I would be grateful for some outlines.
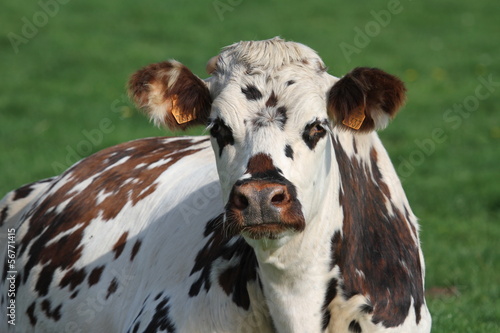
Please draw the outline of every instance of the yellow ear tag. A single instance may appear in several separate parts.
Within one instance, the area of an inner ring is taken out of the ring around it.
[[[352,111],[350,115],[342,121],[343,124],[355,130],[359,130],[362,125],[364,120],[366,116],[364,110],[364,105],[361,105],[361,106]]]
[[[176,95],[172,96],[172,114],[178,124],[183,124],[191,121],[196,119],[195,111],[197,110],[193,109],[191,113],[188,113],[184,110],[179,107],[178,108],[177,101],[178,97],[179,96]]]

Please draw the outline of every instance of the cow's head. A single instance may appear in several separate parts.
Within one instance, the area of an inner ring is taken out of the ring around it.
[[[275,38],[267,41],[241,42],[227,47],[208,63],[207,70],[211,76],[205,80],[201,80],[179,62],[171,61],[150,65],[138,71],[130,80],[130,93],[136,104],[157,123],[175,129],[183,129],[194,124],[207,124],[216,158],[226,209],[225,221],[228,229],[242,234],[248,239],[282,239],[303,231],[319,211],[323,196],[328,186],[334,156],[330,133],[333,125],[361,135],[374,130],[384,128],[403,103],[405,88],[400,80],[380,70],[371,68],[358,68],[339,79],[328,74],[322,61],[314,51],[303,45]]]

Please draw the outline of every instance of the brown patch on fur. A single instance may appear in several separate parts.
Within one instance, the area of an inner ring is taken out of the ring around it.
[[[28,251],[28,260],[24,268],[23,283],[27,282],[31,269],[37,265],[43,266],[34,289],[41,295],[46,295],[56,270],[68,270],[81,258],[83,247],[82,241],[85,228],[94,218],[100,218],[106,221],[114,219],[127,203],[134,205],[156,191],[157,178],[171,166],[183,158],[201,150],[201,148],[192,148],[193,140],[179,139],[165,143],[165,138],[149,138],[126,143],[103,150],[81,161],[62,176],[64,183],[54,191],[48,192],[27,218],[29,222],[29,229],[19,243],[19,256]],[[93,180],[79,192],[74,187],[89,179]],[[49,245],[47,243],[72,229],[76,229]],[[151,164],[164,159],[166,163],[149,168]],[[69,200],[68,204],[59,212],[55,208]],[[68,273],[64,285],[73,284]],[[98,196],[107,195],[103,200],[99,201]],[[123,159],[127,161],[112,166]],[[207,140],[199,140],[196,144]]]
[[[336,125],[346,129],[350,128],[343,124],[344,120],[349,119],[356,110],[364,110],[365,118],[359,130],[361,132],[368,132],[373,130],[377,127],[374,120],[376,113],[386,113],[390,118],[394,117],[404,103],[406,89],[403,82],[396,77],[376,68],[369,68],[359,67],[349,73],[336,82],[330,91],[329,95],[328,112],[330,118],[335,119]]]
[[[246,173],[253,174],[266,172],[271,170],[275,170],[276,168],[273,163],[272,159],[269,155],[261,153],[260,153],[251,157],[248,162],[247,167]]]
[[[200,124],[205,125],[209,115],[211,106],[211,96],[206,84],[183,65],[174,61],[165,61],[147,66],[134,73],[129,82],[129,94],[137,106],[152,118],[171,129],[185,129],[190,126]],[[188,120],[186,123],[179,123],[171,112],[177,112]]]
[[[275,107],[277,105],[278,101],[278,99],[273,90],[270,96],[266,102],[265,105],[267,107]]]
[[[207,223],[205,229],[204,236],[208,238],[204,246],[196,256],[195,264],[190,274],[190,276],[199,272],[199,278],[192,284],[188,296],[193,297],[199,294],[203,286],[206,292],[209,292],[212,284],[217,281],[227,296],[232,295],[233,302],[238,306],[248,310],[250,305],[250,300],[247,288],[247,282],[257,280],[257,261],[253,249],[239,236],[235,239],[228,235],[224,228],[222,221],[224,216],[221,214]],[[218,276],[216,281],[213,280],[215,266],[213,264],[221,259],[227,261],[232,261],[237,258],[233,265],[220,272],[216,272],[215,276]]]
[[[332,255],[334,263],[339,266],[344,282],[344,293],[346,298],[361,294],[369,298],[373,307],[373,319],[374,324],[381,323],[386,327],[395,327],[403,323],[407,316],[413,299],[417,324],[421,317],[420,311],[424,301],[422,270],[419,254],[419,244],[413,239],[411,223],[396,206],[392,205],[393,214],[390,214],[386,206],[386,201],[390,199],[388,188],[381,176],[377,163],[377,153],[371,152],[371,172],[369,165],[347,155],[338,141],[334,136],[333,142],[341,178],[342,188],[339,194],[339,200],[344,213],[343,236],[336,232],[332,240],[334,247]],[[356,273],[359,269],[365,277]]]
[[[124,232],[114,245],[112,249],[112,250],[115,254],[114,259],[116,259],[120,256],[123,251],[126,244],[128,235],[128,231],[126,232]]]

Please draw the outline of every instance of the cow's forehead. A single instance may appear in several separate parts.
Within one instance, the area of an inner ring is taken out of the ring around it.
[[[310,121],[315,118],[326,118],[326,95],[328,90],[337,79],[327,73],[323,62],[313,50],[299,43],[287,42],[276,38],[271,40],[255,42],[242,42],[226,47],[218,57],[216,68],[210,81],[210,89],[214,100],[212,117],[222,117],[230,123],[257,118],[256,121],[276,118],[280,119],[285,115],[290,120]]]
[[[268,72],[277,71],[289,65],[300,63],[313,69],[318,70],[325,70],[324,63],[314,50],[302,44],[293,42],[287,42],[279,38],[262,41],[246,41],[237,43],[224,48],[218,57],[217,66],[217,70],[219,73],[232,70],[239,65],[244,66],[248,71],[257,70]]]

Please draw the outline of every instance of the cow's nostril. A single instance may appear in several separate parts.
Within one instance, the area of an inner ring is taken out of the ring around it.
[[[238,194],[234,196],[233,203],[236,209],[243,210],[247,208],[249,204],[248,200],[246,196],[242,194]]]
[[[278,193],[274,195],[271,199],[271,203],[275,205],[281,204],[286,198],[285,193],[281,192],[283,193]]]

